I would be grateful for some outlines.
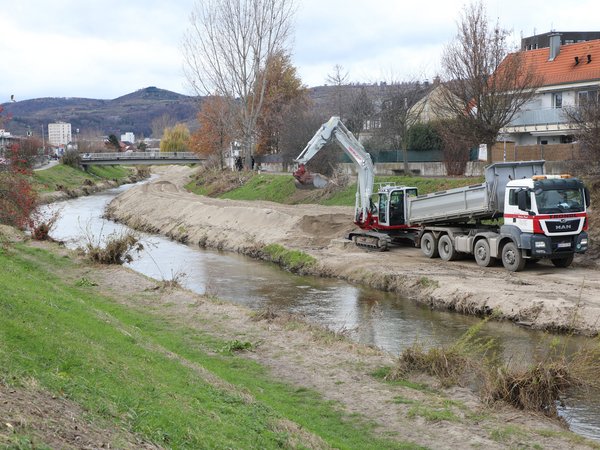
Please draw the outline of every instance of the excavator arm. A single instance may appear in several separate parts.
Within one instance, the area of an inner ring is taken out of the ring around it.
[[[295,160],[299,165],[299,170],[293,174],[301,183],[305,177],[306,171],[304,165],[309,161],[327,144],[333,141],[339,145],[342,149],[351,159],[356,164],[358,177],[355,207],[355,222],[359,223],[363,223],[367,220],[374,183],[374,168],[371,157],[360,143],[345,126],[341,121],[339,117],[333,116],[329,121],[324,123]]]

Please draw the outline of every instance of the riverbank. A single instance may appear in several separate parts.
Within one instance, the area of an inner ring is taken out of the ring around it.
[[[546,261],[529,266],[522,272],[510,273],[501,267],[481,268],[472,260],[449,262],[425,258],[417,248],[399,247],[385,253],[365,252],[339,239],[352,226],[352,208],[311,205],[284,205],[265,201],[250,202],[210,198],[188,193],[184,187],[195,170],[185,167],[158,168],[162,177],[151,183],[135,187],[120,196],[111,203],[108,212],[111,217],[132,227],[159,233],[194,244],[257,256],[265,245],[276,244],[304,252],[316,259],[317,264],[305,269],[314,275],[336,277],[384,290],[393,291],[434,308],[447,309],[467,314],[484,315],[496,310],[499,319],[538,329],[594,335],[600,331],[600,271],[585,266],[585,261],[577,259],[573,267],[559,270]]]
[[[0,275],[4,289],[0,319],[0,399],[0,445],[38,447],[44,444],[56,448],[160,448],[164,447],[197,448],[201,446],[245,448],[464,448],[470,446],[490,448],[599,448],[594,444],[566,431],[558,422],[500,404],[486,406],[466,388],[443,389],[435,380],[421,376],[390,384],[375,375],[396,364],[393,355],[346,340],[344,336],[301,322],[296,318],[254,313],[247,309],[179,289],[171,289],[126,268],[92,265],[54,243],[12,244],[22,236],[4,228],[0,261],[5,270]]]
[[[131,168],[121,167],[94,167],[88,172],[65,165],[56,164],[46,169],[35,171],[32,180],[34,187],[38,192],[40,204],[46,204],[77,197],[85,196],[125,184],[136,183],[145,179],[151,174],[148,167],[135,167]]]

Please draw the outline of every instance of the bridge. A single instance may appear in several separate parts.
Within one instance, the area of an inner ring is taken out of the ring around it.
[[[189,164],[200,163],[205,160],[197,154],[192,152],[171,152],[147,151],[146,152],[102,153],[86,153],[80,154],[81,160],[81,165],[85,168],[90,165],[148,165],[171,164]]]

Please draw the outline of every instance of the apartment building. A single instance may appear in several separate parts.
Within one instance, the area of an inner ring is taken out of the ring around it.
[[[60,147],[65,146],[72,141],[72,132],[70,123],[60,122],[48,124],[48,137],[50,145]]]

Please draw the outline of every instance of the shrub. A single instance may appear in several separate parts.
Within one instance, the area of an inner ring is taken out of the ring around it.
[[[55,225],[60,216],[60,211],[55,211],[52,215],[48,217],[44,217],[39,214],[33,214],[30,225],[31,237],[36,240],[51,240],[49,235]]]
[[[0,173],[0,223],[23,229],[30,225],[30,217],[37,207],[37,195],[32,186],[26,173],[22,173],[17,167],[11,165],[7,171]]]
[[[60,161],[62,164],[70,166],[74,168],[79,169],[81,164],[81,158],[78,151],[76,150],[67,150],[61,158]]]

